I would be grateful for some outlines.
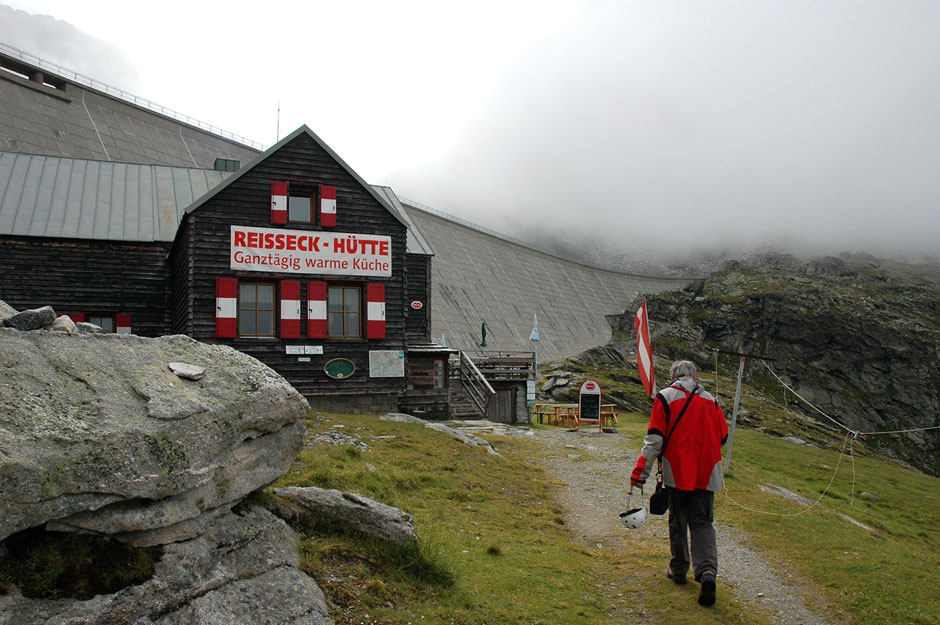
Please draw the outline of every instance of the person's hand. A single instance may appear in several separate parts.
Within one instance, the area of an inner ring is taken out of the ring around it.
[[[641,478],[642,470],[638,468],[633,471],[631,475],[630,480],[631,485],[641,487],[644,485],[646,480]]]

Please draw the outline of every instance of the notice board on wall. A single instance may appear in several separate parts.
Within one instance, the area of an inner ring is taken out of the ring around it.
[[[370,377],[404,377],[404,350],[375,350],[369,352]]]

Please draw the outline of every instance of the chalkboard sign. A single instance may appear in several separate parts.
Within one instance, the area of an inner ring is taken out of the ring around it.
[[[602,397],[600,385],[593,379],[587,379],[582,384],[579,393],[579,421],[600,422],[601,398]]]

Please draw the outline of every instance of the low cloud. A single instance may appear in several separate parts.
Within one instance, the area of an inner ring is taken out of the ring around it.
[[[520,235],[546,229],[595,235],[600,239],[648,249],[777,246],[824,254],[848,250],[924,253],[935,251],[940,215],[934,206],[940,194],[940,124],[935,123],[940,101],[940,37],[940,5],[928,2],[868,2],[600,4],[566,36],[536,50],[507,76],[455,149],[425,169],[395,173],[396,186],[404,195],[478,223]]]
[[[3,42],[27,54],[26,60],[35,63],[37,59],[56,64],[89,78],[135,94],[141,82],[136,68],[116,46],[86,34],[71,24],[47,15],[36,15],[0,4],[0,30]]]

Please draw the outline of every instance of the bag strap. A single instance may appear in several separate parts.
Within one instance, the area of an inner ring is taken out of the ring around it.
[[[668,442],[678,425],[681,419],[691,402],[694,395],[698,392],[699,388],[697,385],[696,388],[690,393],[671,430],[668,429],[668,416],[667,419],[667,427],[668,433],[664,438],[659,455],[657,456],[658,468],[657,473],[658,475],[662,473],[662,462],[661,460],[665,452]]]

